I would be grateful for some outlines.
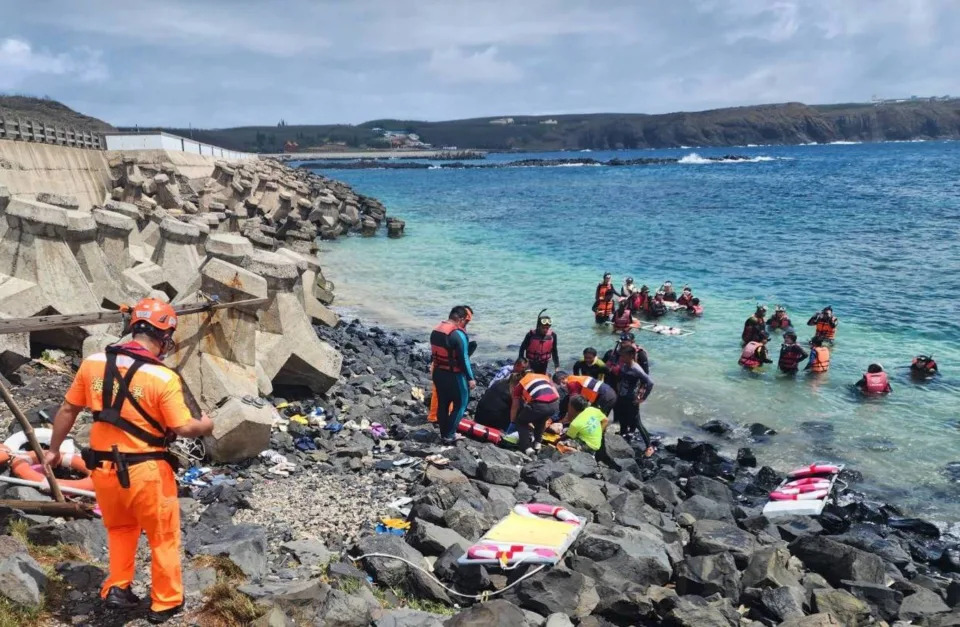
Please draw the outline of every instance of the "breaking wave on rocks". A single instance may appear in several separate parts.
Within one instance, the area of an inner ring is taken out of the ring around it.
[[[775,161],[782,158],[761,155],[750,158],[705,158],[696,153],[695,151],[679,159],[677,163],[684,164],[692,164],[696,165],[705,164],[730,163],[753,163]]]

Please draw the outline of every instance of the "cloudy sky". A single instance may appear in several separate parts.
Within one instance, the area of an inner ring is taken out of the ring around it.
[[[248,124],[357,122],[384,117],[434,120],[493,115],[586,112],[662,112],[788,101],[815,103],[865,101],[873,97],[960,94],[960,6],[952,0],[172,0],[161,1],[36,0],[5,9],[0,24],[0,91],[49,96],[114,124],[219,127]]]

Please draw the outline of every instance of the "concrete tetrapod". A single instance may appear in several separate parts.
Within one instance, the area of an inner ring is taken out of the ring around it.
[[[196,276],[201,263],[201,258],[198,252],[197,247],[200,240],[200,230],[196,225],[184,223],[172,218],[167,218],[161,222],[159,229],[161,237],[152,255],[152,261],[162,268],[164,281],[174,291],[174,296],[183,293]]]
[[[9,228],[0,241],[0,273],[10,278],[0,279],[0,313],[12,317],[24,317],[41,314],[58,313],[63,314],[89,312],[100,309],[101,301],[89,284],[80,265],[67,243],[68,218],[89,215],[23,199],[12,199],[7,208],[6,217]],[[36,332],[30,338],[46,345],[79,350],[88,331],[82,328]]]
[[[211,436],[204,438],[206,451],[214,461],[230,463],[254,457],[270,446],[270,437],[275,411],[269,403],[260,401],[256,404],[247,402],[232,396],[225,403],[209,412],[210,416],[214,423],[214,430]]]
[[[271,393],[274,385],[305,386],[315,393],[323,393],[338,380],[342,361],[340,353],[318,338],[302,305],[302,285],[296,263],[279,254],[262,251],[255,251],[246,268],[264,277],[267,281],[269,302],[265,310],[261,313],[256,345],[258,377],[261,394]]]
[[[68,227],[66,233],[66,239],[84,274],[91,287],[103,306],[113,309],[136,298],[125,289],[122,274],[110,265],[105,251],[98,243],[98,224],[92,214],[70,211],[68,217]],[[119,219],[128,220],[122,216],[114,214]]]
[[[287,248],[281,248],[277,252],[298,264],[298,271],[300,269],[302,302],[305,311],[314,322],[330,327],[335,327],[339,322],[339,316],[319,301],[317,294],[318,278],[325,284],[325,281],[320,274],[320,265],[316,259]]]
[[[187,388],[201,408],[210,411],[226,396],[258,395],[257,371],[256,367],[257,309],[249,307],[232,307],[192,316],[184,316],[180,318],[175,338],[177,345],[175,352],[168,357],[168,362],[179,371]],[[198,292],[217,295],[222,303],[267,297],[267,281],[254,273],[214,257],[206,262],[184,296],[176,304],[199,301]]]

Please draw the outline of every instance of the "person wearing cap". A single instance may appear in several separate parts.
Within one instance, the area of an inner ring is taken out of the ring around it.
[[[663,296],[663,300],[667,302],[677,302],[677,295],[674,289],[671,281],[665,281],[659,290]]]
[[[792,327],[792,323],[786,312],[785,307],[777,305],[773,315],[766,323],[767,328],[771,331],[777,330],[781,330],[785,331]]]
[[[636,335],[632,332],[624,332],[620,336],[618,341],[613,348],[605,353],[604,360],[608,367],[615,365],[619,362],[619,351],[624,346],[632,346],[637,349],[636,360],[643,370],[649,374],[650,372],[649,356],[646,350],[636,342]]]
[[[881,364],[875,363],[869,365],[867,371],[855,385],[865,394],[870,395],[879,395],[891,393],[892,389],[888,377]]]
[[[539,374],[546,374],[548,365],[552,358],[555,371],[559,366],[559,360],[557,338],[556,334],[552,329],[552,321],[550,317],[541,315],[538,319],[536,328],[528,331],[519,349],[519,357],[527,359],[533,372]]]
[[[815,336],[819,336],[825,341],[833,342],[838,324],[838,320],[833,314],[832,306],[827,306],[821,311],[813,315],[808,321],[807,326],[815,326]]]
[[[198,438],[213,433],[213,421],[204,413],[195,421],[185,403],[180,376],[161,362],[173,345],[172,337],[177,325],[177,314],[169,304],[150,298],[141,300],[131,311],[131,342],[111,346],[84,359],[55,418],[46,462],[55,467],[61,461],[60,449],[81,410],[88,408],[94,413],[89,448],[83,452],[84,461],[90,469],[97,501],[107,533],[109,552],[109,573],[99,591],[107,609],[134,609],[141,601],[132,591],[138,543],[142,532],[146,533],[151,551],[151,604],[147,619],[152,623],[163,623],[183,609],[183,592],[180,556],[180,510],[173,458],[166,447],[175,437]]]
[[[765,325],[765,317],[767,310],[764,305],[758,303],[755,313],[746,319],[741,338],[744,345],[750,342],[759,341],[765,333],[764,327]]]
[[[633,277],[626,277],[625,281],[620,290],[619,295],[622,298],[629,298],[637,289]]]
[[[676,301],[678,305],[685,307],[689,306],[692,302],[693,298],[692,290],[689,285],[684,285],[681,293],[679,297],[677,297]]]

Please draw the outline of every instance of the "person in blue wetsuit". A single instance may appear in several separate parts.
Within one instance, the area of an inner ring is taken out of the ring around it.
[[[457,438],[457,428],[467,407],[470,391],[477,386],[470,361],[470,343],[465,328],[472,318],[472,310],[465,306],[456,306],[450,311],[448,319],[437,326],[432,332],[430,338],[433,372],[432,377],[438,398],[438,423],[442,441],[446,444],[453,444]]]

